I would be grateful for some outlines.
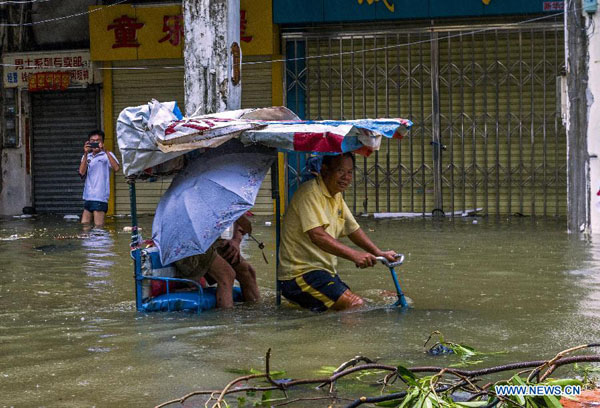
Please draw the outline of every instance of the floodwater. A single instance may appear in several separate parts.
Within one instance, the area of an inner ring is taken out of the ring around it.
[[[336,366],[360,353],[385,364],[402,363],[408,365],[446,365],[458,362],[456,356],[427,356],[422,347],[430,332],[440,330],[447,340],[467,344],[481,351],[503,351],[507,353],[482,357],[481,367],[515,361],[548,358],[566,348],[600,339],[600,244],[597,239],[567,235],[564,221],[537,221],[530,219],[494,220],[466,218],[438,221],[430,219],[396,220],[360,219],[361,225],[379,246],[406,253],[405,265],[397,269],[403,289],[413,302],[413,309],[404,312],[386,307],[396,299],[382,296],[382,290],[394,291],[389,271],[382,265],[362,271],[341,259],[339,272],[354,291],[368,299],[370,305],[362,310],[344,313],[314,314],[285,305],[276,308],[274,288],[274,227],[265,225],[271,218],[255,217],[255,236],[265,242],[268,266],[254,243],[246,240],[243,251],[256,267],[263,300],[259,305],[243,305],[231,311],[213,311],[199,315],[179,313],[140,314],[135,311],[133,271],[129,253],[129,234],[122,229],[129,224],[127,218],[109,220],[104,231],[84,232],[79,224],[56,217],[33,219],[0,219],[0,406],[31,407],[150,407],[199,389],[218,389],[237,376],[228,369],[264,369],[266,349],[272,348],[271,369],[286,370],[286,376],[294,378],[318,377],[321,366]],[[151,217],[143,217],[140,222],[145,237],[150,235]]]

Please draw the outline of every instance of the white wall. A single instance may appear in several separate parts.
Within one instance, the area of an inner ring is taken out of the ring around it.
[[[21,91],[18,97],[18,103],[20,107],[19,126],[20,147],[16,148],[5,148],[1,150],[1,158],[2,164],[0,168],[2,171],[2,188],[0,192],[0,215],[17,215],[22,214],[23,207],[28,206],[32,206],[32,179],[31,174],[27,174],[26,165],[26,160],[25,137],[31,137],[25,131],[27,127],[25,122],[29,121],[29,99],[26,92]]]
[[[22,214],[23,207],[31,205],[31,183],[30,178],[26,173],[25,162],[26,164],[26,156],[24,147],[19,148],[3,149],[1,157],[2,163],[2,190],[0,193],[0,215],[15,215]]]

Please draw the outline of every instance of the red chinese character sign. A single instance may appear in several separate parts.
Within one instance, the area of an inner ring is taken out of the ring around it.
[[[247,22],[246,15],[247,11],[245,10],[240,10],[240,40],[247,43],[251,42],[253,38],[252,36],[247,34],[246,29],[247,31]]]
[[[113,23],[107,26],[107,30],[114,30],[114,35],[115,41],[111,48],[136,48],[140,46],[137,40],[137,30],[141,29],[144,25],[143,23],[138,23],[136,17],[132,18],[126,15],[122,15],[122,16],[113,20]]]
[[[165,15],[163,19],[163,27],[162,31],[168,33],[158,41],[161,43],[168,40],[171,45],[177,46],[181,44],[183,39],[183,15]]]
[[[63,91],[67,89],[70,83],[71,73],[67,72],[37,72],[39,73],[34,73],[28,76],[28,88],[29,92],[50,91],[54,91],[59,90]]]

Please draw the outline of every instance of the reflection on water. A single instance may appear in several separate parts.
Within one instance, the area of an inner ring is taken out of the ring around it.
[[[431,357],[423,354],[423,343],[431,331],[440,329],[449,340],[470,345],[482,351],[506,351],[510,354],[486,356],[484,365],[547,357],[567,347],[598,340],[600,318],[600,244],[597,239],[583,239],[565,234],[564,222],[538,222],[528,219],[499,222],[467,219],[447,220],[360,220],[365,230],[381,247],[395,249],[408,255],[404,266],[397,269],[403,290],[414,301],[414,308],[406,312],[388,306],[396,300],[381,291],[395,291],[388,269],[382,266],[360,271],[348,262],[340,261],[340,272],[345,281],[368,300],[368,307],[357,311],[316,315],[288,306],[274,307],[274,228],[265,224],[268,218],[255,217],[255,237],[266,244],[267,265],[255,243],[246,241],[242,252],[255,265],[264,302],[257,305],[243,305],[230,312],[210,311],[199,316],[182,314],[139,314],[135,312],[133,273],[129,253],[129,233],[122,232],[127,220],[109,221],[104,230],[84,231],[80,225],[49,216],[39,219],[0,219],[0,406],[114,406],[149,407],[193,390],[221,387],[236,375],[227,372],[228,368],[263,368],[266,349],[273,348],[272,368],[288,370],[288,377],[313,377],[321,366],[338,364],[358,354],[389,363],[444,365],[456,362],[456,356]],[[150,236],[151,218],[141,218],[145,234]]]
[[[103,229],[93,228],[87,236],[82,239],[81,246],[85,254],[85,258],[86,262],[83,266],[83,271],[88,277],[92,278],[88,283],[88,287],[98,290],[102,290],[104,286],[111,285],[110,276],[110,271],[115,263],[114,259],[116,256],[113,248],[114,242],[109,231]]]

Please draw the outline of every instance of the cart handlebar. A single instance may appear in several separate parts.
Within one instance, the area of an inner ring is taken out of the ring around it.
[[[376,257],[376,259],[389,268],[392,268],[400,265],[404,262],[405,256],[402,254],[396,254],[395,256],[397,260],[396,261],[391,263],[384,257],[380,256],[381,257]]]

